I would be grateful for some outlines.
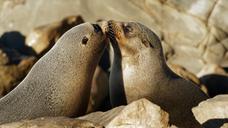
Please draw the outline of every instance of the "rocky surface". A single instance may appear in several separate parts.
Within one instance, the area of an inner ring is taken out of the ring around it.
[[[202,77],[206,75],[213,74],[221,75],[228,76],[228,74],[221,66],[214,64],[209,64],[205,66],[201,69],[201,70],[197,75],[197,77]]]
[[[76,119],[64,117],[42,117],[44,118],[40,118],[32,120],[25,120],[17,122],[10,123],[6,124],[0,125],[0,128],[103,128],[103,126],[99,125],[89,121]]]
[[[113,109],[106,112],[97,112],[78,118],[81,119],[88,120],[103,125],[107,128],[133,128],[137,127],[142,128],[168,128],[169,126],[169,122],[168,124],[169,118],[168,114],[164,111],[158,106],[145,99],[142,99],[135,101],[126,106],[121,106]]]
[[[219,95],[211,99],[209,99],[200,103],[198,106],[193,108],[192,110],[196,119],[205,127],[208,128],[218,128],[225,124],[223,123],[228,123],[228,95]]]
[[[79,128],[101,128],[104,126],[107,128],[162,128],[176,128],[174,125],[170,126],[168,122],[169,118],[168,114],[164,111],[158,106],[145,99],[141,99],[137,101],[135,101],[126,106],[121,106],[113,109],[106,112],[97,112],[86,115],[82,117],[77,118],[57,117],[45,117],[29,120],[24,120],[16,122],[0,125],[0,128],[32,128],[36,127],[43,128],[51,128],[49,127],[60,128],[72,127]]]

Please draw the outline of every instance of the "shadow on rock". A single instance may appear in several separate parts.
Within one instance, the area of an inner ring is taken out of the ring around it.
[[[25,45],[25,36],[23,36],[20,32],[14,31],[10,31],[12,32],[7,32],[2,35],[0,39],[0,48],[1,48],[3,52],[5,52],[9,59],[9,64],[18,64],[20,62],[21,58],[21,57],[31,55],[36,55],[35,51],[31,48]]]
[[[222,127],[225,123],[228,123],[228,118],[224,119],[211,119],[207,121],[204,123],[203,122],[203,127],[206,128],[218,128]]]
[[[211,75],[206,75],[200,78],[200,82],[207,88],[208,93],[210,97],[213,97],[220,94],[228,94],[228,76],[221,75],[215,74],[209,74]]]

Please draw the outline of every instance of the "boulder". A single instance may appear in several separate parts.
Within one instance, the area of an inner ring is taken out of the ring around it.
[[[196,107],[193,108],[192,111],[195,117],[204,127],[209,128],[217,128],[221,127],[224,123],[228,123],[228,95],[219,95],[215,97],[202,102]]]
[[[103,126],[93,123],[89,121],[76,119],[64,117],[41,117],[43,118],[39,118],[31,120],[24,120],[16,122],[4,124],[0,125],[0,128],[69,128],[67,127],[72,128],[103,128]]]
[[[82,117],[79,117],[79,119],[89,120],[90,121],[95,122],[104,126],[107,128],[114,128],[112,127],[119,128],[133,128],[137,127],[142,128],[166,128],[170,127],[168,122],[169,118],[168,114],[164,111],[158,106],[145,99],[142,99],[135,101],[126,106],[121,106],[113,109],[106,112],[97,112],[86,115]]]

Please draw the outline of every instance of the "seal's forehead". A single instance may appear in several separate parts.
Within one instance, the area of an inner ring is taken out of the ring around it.
[[[86,22],[86,23],[81,24],[77,26],[79,30],[80,29],[82,32],[83,30],[87,31],[91,31],[91,33],[94,29],[91,23]]]
[[[138,28],[142,31],[151,31],[149,28],[144,25],[140,23],[136,22]]]

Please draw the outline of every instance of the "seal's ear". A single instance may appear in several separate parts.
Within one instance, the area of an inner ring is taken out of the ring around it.
[[[86,45],[88,41],[88,39],[85,35],[82,39],[81,43],[84,45]]]
[[[142,39],[142,43],[147,47],[149,47],[154,48],[154,47],[150,42],[145,39]]]

